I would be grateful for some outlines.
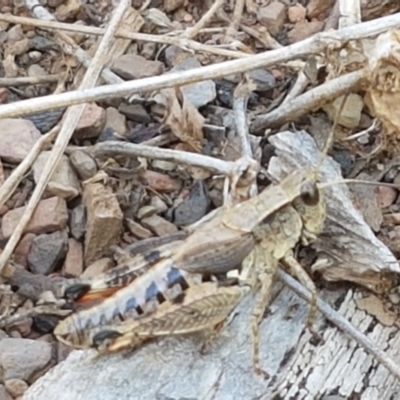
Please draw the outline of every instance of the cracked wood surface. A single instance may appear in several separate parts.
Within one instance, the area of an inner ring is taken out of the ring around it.
[[[315,344],[305,326],[308,306],[287,288],[278,283],[274,287],[274,300],[261,326],[261,353],[262,365],[271,375],[271,379],[265,380],[252,372],[252,345],[250,323],[250,312],[253,300],[249,297],[239,306],[233,319],[214,342],[206,355],[198,354],[203,339],[198,335],[188,337],[166,338],[147,345],[132,353],[98,357],[91,351],[73,351],[65,361],[54,368],[30,387],[24,396],[24,400],[37,400],[46,398],[95,400],[99,398],[109,400],[140,398],[166,400],[209,399],[226,400],[234,398],[249,399],[322,399],[329,395],[338,395],[348,399],[362,399],[399,398],[400,384],[362,348],[335,327],[319,316],[318,329],[324,340]],[[352,289],[337,288],[333,291],[320,291],[320,297],[335,307],[361,331],[373,340],[392,357],[400,361],[400,335],[395,317],[386,317],[381,301],[373,295],[374,306],[364,307],[373,311],[382,310],[371,315],[356,306],[371,296],[364,288]],[[363,236],[362,244],[354,243],[345,252],[346,257],[337,271],[352,280],[360,279],[360,283],[379,281],[380,276],[373,278],[377,271],[398,271],[396,260],[382,243],[361,232],[369,228],[361,223],[354,211],[346,210],[349,219],[354,217],[358,222],[351,233],[351,239]],[[283,133],[276,136],[274,144],[284,153],[287,143],[299,148],[292,134]],[[339,230],[347,235],[337,234],[332,243],[338,249],[349,234],[346,224],[353,224],[352,220],[347,220]],[[307,136],[297,131],[297,138],[307,144]],[[374,261],[370,266],[364,262],[369,256],[369,250]],[[315,157],[315,148],[306,146],[303,154],[310,150]],[[365,246],[370,237],[373,243]],[[328,276],[340,277],[338,273]],[[338,231],[337,222],[333,227]]]

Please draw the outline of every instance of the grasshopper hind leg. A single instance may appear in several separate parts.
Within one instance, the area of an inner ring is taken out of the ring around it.
[[[253,367],[255,372],[260,375],[263,375],[266,380],[271,375],[262,368],[260,358],[260,332],[259,327],[265,312],[271,300],[271,286],[278,267],[278,260],[268,251],[262,247],[262,243],[260,243],[247,258],[244,262],[244,271],[248,270],[247,283],[254,288],[258,281],[261,285],[256,302],[251,315],[251,322],[253,341]]]
[[[161,337],[187,334],[212,330],[216,327],[220,327],[240,301],[243,296],[247,294],[248,290],[237,286],[221,287],[215,282],[208,282],[188,288],[178,302],[173,300],[162,303],[156,311],[142,318],[134,320],[126,320],[106,327],[102,327],[93,332],[92,339],[107,352],[113,352],[135,347],[147,341]]]

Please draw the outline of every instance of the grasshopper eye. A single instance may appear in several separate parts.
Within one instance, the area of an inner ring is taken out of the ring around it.
[[[72,285],[65,289],[64,296],[66,298],[73,301],[76,300],[80,299],[82,297],[89,291],[91,287],[89,284],[83,283],[76,283]]]
[[[304,204],[308,206],[313,206],[317,205],[320,199],[320,195],[319,190],[315,182],[314,182],[310,180],[307,180],[302,183],[300,193],[300,197]]]
[[[118,338],[118,337],[122,336],[122,334],[116,331],[112,330],[105,330],[98,333],[93,336],[92,341],[94,347],[99,347],[107,341],[111,341]]]

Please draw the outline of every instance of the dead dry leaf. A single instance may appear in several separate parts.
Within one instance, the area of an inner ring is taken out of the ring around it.
[[[169,127],[175,136],[176,135],[181,141],[190,145],[193,150],[200,153],[203,143],[203,128],[205,119],[193,105],[179,88],[171,88],[167,89],[163,89],[161,93],[165,99],[166,109],[164,120],[163,122],[165,126]]]
[[[400,30],[393,30],[380,35],[376,41],[375,47],[371,50],[369,59],[369,67],[371,71],[370,88],[366,96],[366,101],[372,112],[382,122],[388,142],[395,143],[399,141],[400,137],[398,133],[400,130],[400,115],[398,112],[398,105],[400,101]],[[397,144],[391,152],[396,152],[400,149]]]
[[[391,311],[386,308],[384,303],[375,295],[372,294],[365,297],[356,300],[357,307],[362,310],[373,316],[382,324],[386,326],[393,326],[397,319],[397,316],[395,312]]]

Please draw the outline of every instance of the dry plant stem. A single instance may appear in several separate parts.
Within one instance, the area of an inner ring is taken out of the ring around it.
[[[233,14],[233,18],[228,29],[227,36],[234,36],[236,33],[240,25],[240,21],[242,17],[244,9],[245,4],[245,0],[236,0]]]
[[[254,38],[264,45],[266,49],[277,49],[283,46],[278,42],[270,35],[268,31],[261,33],[255,29],[246,26],[242,24],[239,24],[240,29],[246,33],[250,36]],[[226,14],[223,10],[219,10],[218,17],[224,22],[230,24],[231,22],[230,18]],[[228,36],[228,31],[227,34]]]
[[[242,157],[253,158],[253,155],[248,135],[247,114],[246,115],[248,101],[250,93],[246,88],[247,83],[239,84],[234,93],[233,108],[234,116],[235,120],[236,132],[240,140],[241,153]]]
[[[15,103],[0,106],[0,118],[15,117],[30,113],[60,108],[75,104],[106,99],[112,97],[124,96],[130,94],[148,92],[174,86],[180,86],[200,81],[222,77],[231,74],[238,73],[269,66],[300,58],[309,54],[322,53],[329,44],[333,47],[340,48],[342,43],[379,34],[400,25],[400,12],[390,16],[359,24],[337,31],[324,32],[317,34],[312,37],[289,46],[240,59],[225,62],[185,71],[176,72],[159,76],[126,82],[121,84],[101,86],[83,91],[79,90],[61,94],[26,100]]]
[[[226,176],[230,176],[235,171],[236,163],[221,160],[199,154],[167,149],[159,148],[146,145],[137,144],[115,141],[107,141],[95,145],[92,151],[96,157],[105,156],[123,155],[130,157],[140,157],[163,160],[207,169]]]
[[[22,235],[24,228],[31,218],[48,182],[59,162],[81,116],[86,105],[82,104],[78,106],[74,107],[67,110],[63,126],[53,148],[52,152],[23,215],[0,257],[0,273],[6,264]],[[91,64],[86,73],[80,86],[81,90],[93,87],[96,83],[102,69],[106,53],[109,48],[115,32],[122,17],[125,11],[130,4],[130,0],[121,0],[114,12],[111,19],[106,32],[99,45]]]
[[[339,29],[341,29],[353,25],[361,23],[361,11],[360,0],[338,0],[339,6],[339,16],[340,14],[339,23]]]
[[[189,28],[184,32],[183,36],[190,39],[195,37],[203,27],[205,27],[211,20],[217,11],[221,8],[225,1],[226,0],[216,0],[209,9],[202,17],[193,27]]]
[[[249,57],[250,54],[242,52],[218,48],[210,45],[205,45],[189,39],[164,35],[155,35],[136,32],[131,32],[121,28],[116,32],[115,37],[129,39],[137,41],[160,43],[177,46],[185,49],[203,52],[231,58],[240,58]],[[104,35],[104,29],[100,28],[62,23],[56,21],[38,20],[30,18],[14,16],[6,14],[0,14],[0,21],[3,21],[18,24],[32,26],[44,29],[61,30],[100,36]],[[78,53],[77,57],[81,55]],[[86,54],[86,60],[88,57]]]
[[[365,68],[339,77],[331,80],[299,96],[295,99],[285,103],[277,109],[266,115],[257,118],[250,127],[250,132],[261,132],[265,129],[280,126],[286,123],[291,122],[310,111],[317,109],[322,105],[329,102],[338,97],[348,92],[352,89],[359,86],[367,77],[368,72]]]
[[[363,23],[337,31],[320,33],[302,41],[289,46],[237,60],[226,61],[222,63],[207,66],[186,71],[181,71],[148,78],[125,82],[121,84],[103,86],[83,91],[79,90],[33,99],[25,100],[15,103],[0,106],[0,118],[16,117],[34,112],[60,108],[75,104],[100,100],[111,97],[117,97],[137,93],[148,92],[174,86],[180,86],[204,80],[217,78],[228,75],[265,67],[296,59],[311,53],[322,53],[328,45],[339,47],[342,41],[355,40],[379,34],[389,29],[400,25],[400,13]]]
[[[44,149],[48,147],[55,137],[60,130],[60,126],[58,125],[46,134],[41,137],[34,145],[27,156],[25,158],[13,171],[6,181],[0,186],[0,207],[10,198],[21,181],[26,173],[29,169],[38,156]]]
[[[338,21],[340,16],[339,11],[339,3],[340,2],[336,1],[327,19],[326,18],[325,26],[324,30],[327,31],[335,29],[337,29],[338,25]]]
[[[400,365],[393,360],[389,355],[379,348],[377,347],[375,343],[357,329],[345,318],[326,303],[319,298],[317,301],[317,307],[324,316],[336,326],[353,339],[369,353],[372,355],[393,374],[393,376],[400,380]],[[293,278],[282,270],[278,270],[277,274],[279,279],[299,296],[309,302],[311,301],[311,293]]]
[[[288,103],[302,93],[306,87],[308,85],[309,81],[307,77],[304,73],[303,71],[300,71],[298,76],[294,85],[288,94],[285,98],[280,107],[287,104]]]
[[[64,51],[68,54],[76,57],[84,66],[88,68],[91,61],[91,57],[75,43],[71,37],[67,35],[62,32],[55,30],[55,37],[62,43],[60,43]],[[41,27],[44,28],[43,23],[46,21],[56,21],[53,15],[48,12],[45,8],[41,6],[38,0],[25,0],[26,5],[28,9],[32,12],[35,17],[39,19],[42,23]],[[108,83],[115,84],[125,82],[121,78],[105,67],[101,73],[102,78]]]
[[[62,74],[55,74],[51,75],[34,77],[27,77],[5,78],[0,78],[0,87],[8,87],[15,86],[13,87],[21,86],[41,84],[54,83],[58,82],[63,76]]]

